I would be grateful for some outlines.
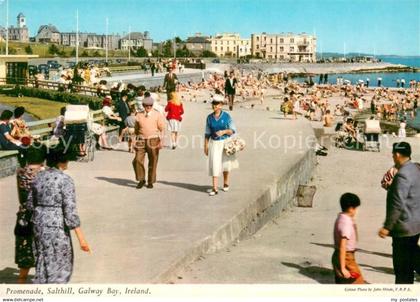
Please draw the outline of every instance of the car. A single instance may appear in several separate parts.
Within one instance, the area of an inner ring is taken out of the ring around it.
[[[218,58],[214,59],[213,58],[212,63],[220,63],[220,59],[216,59]]]
[[[28,65],[28,71],[30,76],[32,76],[38,73],[38,69],[37,66],[33,65]]]
[[[58,68],[62,67],[62,65],[58,63],[52,63],[48,65],[50,69],[60,69]]]
[[[67,64],[68,68],[72,68],[71,69],[75,68],[76,64],[76,62],[72,61],[71,61],[67,62]]]
[[[47,64],[49,68],[52,68],[52,66],[59,64],[57,60],[48,60],[46,64],[46,66]]]
[[[48,75],[49,73],[49,66],[46,64],[39,64],[38,67],[38,73],[44,73],[42,74]]]

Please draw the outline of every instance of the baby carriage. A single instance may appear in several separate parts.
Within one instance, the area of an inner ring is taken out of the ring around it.
[[[89,124],[90,120],[89,107],[86,105],[66,105],[66,111],[64,117],[64,121],[66,128],[65,139],[66,143],[76,150],[78,154],[78,161],[82,161],[86,162],[93,161],[96,144],[96,141],[94,135],[90,130]]]
[[[365,121],[364,136],[364,141],[365,139],[363,151],[371,151],[380,152],[380,145],[379,136],[381,132],[380,124],[380,120],[370,119]]]

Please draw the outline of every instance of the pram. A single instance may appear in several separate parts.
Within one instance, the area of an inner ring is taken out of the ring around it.
[[[66,129],[65,138],[66,143],[77,150],[78,156],[78,161],[82,161],[86,162],[93,161],[96,144],[95,136],[90,130],[89,124],[90,120],[89,107],[86,105],[67,105],[64,120],[65,125]]]
[[[363,146],[363,150],[366,151],[371,151],[380,152],[380,145],[379,136],[381,132],[380,124],[380,120],[370,119],[365,121],[364,134],[364,139],[365,141]]]

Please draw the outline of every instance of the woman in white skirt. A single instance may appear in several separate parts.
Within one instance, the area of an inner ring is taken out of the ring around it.
[[[212,182],[213,186],[211,191],[209,193],[210,197],[218,194],[218,178],[223,171],[224,186],[223,184],[223,191],[228,192],[229,190],[229,172],[234,168],[238,168],[238,163],[235,156],[227,156],[224,151],[224,147],[226,140],[236,132],[236,128],[230,115],[226,112],[222,110],[223,101],[223,97],[219,98],[216,95],[212,102],[212,107],[214,112],[208,115],[206,122],[205,139],[204,151],[206,156],[208,156],[209,174],[212,178]]]

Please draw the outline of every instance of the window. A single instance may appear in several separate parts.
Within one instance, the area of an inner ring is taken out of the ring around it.
[[[280,38],[280,43],[284,43],[284,39],[282,38]]]
[[[229,45],[227,48],[228,53],[230,50]]]
[[[270,47],[270,52],[273,52],[273,47]]]
[[[259,49],[259,45],[257,43],[256,48],[257,49]]]
[[[290,41],[290,43],[294,43],[294,38],[291,38]]]
[[[290,47],[290,51],[293,52],[294,51],[294,47],[292,47],[294,46]]]
[[[221,51],[223,51],[223,46],[221,46]]]
[[[270,44],[274,43],[273,42],[273,39],[271,37],[270,39]]]
[[[217,53],[217,47],[216,45],[215,50]]]
[[[257,41],[259,41],[259,36],[257,36]]]
[[[284,47],[280,47],[280,52],[284,52]]]

